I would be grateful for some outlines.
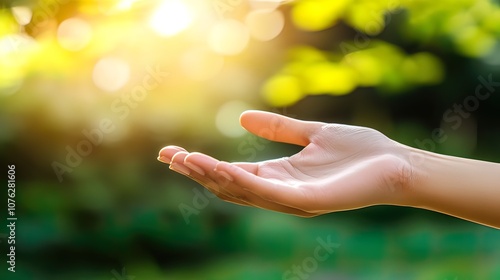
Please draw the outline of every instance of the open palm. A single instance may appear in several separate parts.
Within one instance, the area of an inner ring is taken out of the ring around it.
[[[305,146],[303,150],[293,156],[289,157],[254,163],[229,163],[220,161],[200,153],[190,153],[181,147],[169,146],[161,149],[159,160],[170,164],[170,168],[195,180],[224,200],[238,204],[257,207],[307,217],[314,216],[329,212],[359,208],[377,204],[390,204],[400,192],[410,169],[406,159],[401,154],[402,145],[386,137],[378,131],[368,128],[326,123],[301,121],[270,113],[258,111],[248,111],[242,114],[240,121],[243,127],[252,133],[270,140]]]

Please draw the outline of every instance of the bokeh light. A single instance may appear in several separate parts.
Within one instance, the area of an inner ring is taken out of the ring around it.
[[[349,9],[346,16],[347,20],[352,26],[361,31],[369,35],[373,36],[378,34],[382,31],[385,26],[385,15],[386,11],[384,6],[372,1],[363,1],[355,3],[349,4]]]
[[[106,57],[101,59],[95,64],[92,75],[93,80],[95,85],[100,89],[109,92],[113,92],[117,91],[123,87],[129,80],[130,72],[129,66],[124,60],[112,57]]]
[[[322,62],[324,63],[318,63],[308,66],[302,73],[305,91],[312,94],[319,94],[330,93],[336,95],[341,95],[349,93],[357,86],[356,74],[348,67],[332,63]]]
[[[12,34],[0,38],[0,95],[6,96],[14,93],[18,91],[22,85],[24,80],[24,74],[29,66],[32,58],[37,53],[38,47],[38,43],[31,37],[26,35]]]
[[[249,3],[253,11],[259,10],[262,11],[270,12],[277,9],[278,7],[288,1],[284,0],[249,0]]]
[[[222,70],[224,63],[224,57],[221,56],[204,47],[194,47],[185,51],[180,59],[181,67],[184,73],[189,77],[195,80],[206,80],[212,78],[216,75]]]
[[[163,0],[159,7],[155,11],[150,20],[150,24],[153,29],[159,34],[163,36],[173,36],[188,28],[192,22],[194,17],[193,12],[187,5],[185,1],[177,0]]]
[[[288,106],[298,101],[302,98],[304,94],[301,88],[300,82],[296,77],[289,75],[277,75],[267,81],[263,88],[263,96],[268,103],[272,104],[272,106],[280,106],[278,107]]]
[[[102,1],[97,1],[97,8],[100,13],[104,15],[111,16],[113,16],[125,11],[129,11],[133,7],[135,3],[139,1],[140,3],[140,0],[106,0]]]
[[[60,45],[64,48],[71,51],[78,51],[86,47],[91,40],[92,36],[92,29],[89,23],[83,19],[77,18],[70,18],[63,21],[59,26],[57,32],[57,38]]]
[[[292,16],[294,21],[297,26],[305,30],[316,31],[325,29],[333,24],[341,16],[350,0],[329,1],[330,0],[316,0],[314,1],[299,1],[294,7],[292,11]]]
[[[227,55],[235,55],[243,51],[249,42],[250,37],[248,29],[244,24],[239,21],[232,19],[226,19],[218,22],[214,25],[210,31],[208,39],[209,44],[212,50],[220,54]]]
[[[224,104],[220,107],[217,113],[215,122],[218,130],[225,136],[235,138],[244,135],[246,131],[240,126],[239,121],[239,117],[241,113],[252,108],[250,105],[242,101],[236,101],[231,101]]]
[[[12,11],[13,15],[18,23],[23,26],[29,24],[31,20],[33,14],[31,9],[29,7],[23,6],[14,6],[16,7],[12,7]]]
[[[275,10],[271,11],[261,10],[256,10],[258,11],[253,11],[248,14],[245,21],[246,24],[252,37],[258,40],[263,41],[268,41],[273,39],[279,35],[284,28],[285,20],[283,15],[281,11]]]
[[[130,10],[133,6],[134,3],[138,1],[139,0],[122,0],[117,4],[116,5],[117,9],[122,10]]]

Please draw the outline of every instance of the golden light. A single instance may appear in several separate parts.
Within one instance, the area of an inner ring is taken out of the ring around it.
[[[57,32],[57,38],[60,45],[67,50],[76,51],[80,50],[87,46],[90,41],[92,37],[92,29],[89,23],[82,19],[78,18],[69,18],[62,22],[59,26]]]
[[[33,15],[33,14],[32,10],[28,7],[22,6],[11,7],[12,13],[18,23],[23,26],[29,24]]]
[[[228,19],[217,22],[212,28],[209,34],[208,41],[211,49],[217,53],[225,55],[235,55],[243,51],[246,47],[249,42],[250,36],[248,28],[242,23],[236,20],[232,19]]]
[[[272,11],[260,10],[256,10],[258,11],[253,11],[248,14],[245,20],[245,24],[246,24],[253,38],[262,41],[268,41],[273,39],[279,35],[284,28],[285,20],[284,16],[281,11],[277,10]]]
[[[116,7],[120,10],[130,10],[133,5],[137,0],[123,0],[119,2]]]
[[[37,42],[31,37],[27,35],[14,34],[0,37],[0,96],[5,96],[16,93],[21,87],[23,83],[25,74],[23,74],[30,61],[30,57],[37,52],[38,46]]]
[[[188,28],[191,24],[193,20],[194,16],[192,10],[190,10],[186,3],[179,0],[164,0],[152,16],[149,23],[152,28],[159,34],[163,36],[173,36],[183,31]]]
[[[239,117],[241,113],[252,108],[249,104],[245,103],[246,102],[235,100],[237,101],[230,101],[222,105],[219,110],[216,116],[216,121],[215,119],[217,129],[224,135],[228,137],[235,138],[243,136],[246,132],[239,123]]]
[[[279,6],[283,4],[288,1],[280,0],[250,0],[249,3],[252,9],[254,10],[258,10],[271,11],[276,10]]]
[[[100,13],[110,16],[115,15],[122,12],[131,10],[136,2],[138,2],[138,0],[101,0],[99,1],[95,1],[98,6],[99,7],[97,7]]]
[[[216,54],[205,48],[201,47],[194,47],[194,48],[187,50],[185,54],[184,53],[180,59],[180,65],[184,73],[190,78],[194,80],[207,80],[213,77],[219,73],[223,67],[224,63],[224,58],[220,55]]]
[[[117,58],[109,57],[105,57],[100,60],[95,64],[92,75],[93,80],[95,85],[102,90],[109,92],[115,92],[122,88],[129,80],[130,74],[130,68],[127,62],[121,59]]]

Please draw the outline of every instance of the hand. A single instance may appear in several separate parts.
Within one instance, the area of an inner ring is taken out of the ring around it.
[[[411,177],[411,167],[407,159],[405,146],[393,141],[377,131],[369,128],[317,122],[302,121],[275,114],[259,111],[246,111],[240,118],[241,125],[250,132],[270,140],[304,146],[303,150],[293,156],[254,163],[231,163],[223,162],[201,153],[190,153],[181,147],[169,146],[162,149],[159,154],[159,160],[170,165],[171,169],[187,176],[196,181],[225,201],[247,206],[252,206],[307,217],[311,217],[330,212],[353,209],[380,204],[398,204],[405,193]]]

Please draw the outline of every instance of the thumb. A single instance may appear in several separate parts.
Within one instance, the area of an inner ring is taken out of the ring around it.
[[[268,112],[251,110],[242,113],[240,117],[240,124],[248,131],[260,137],[273,141],[306,146],[311,142],[311,137],[325,124],[318,122],[303,121]]]

